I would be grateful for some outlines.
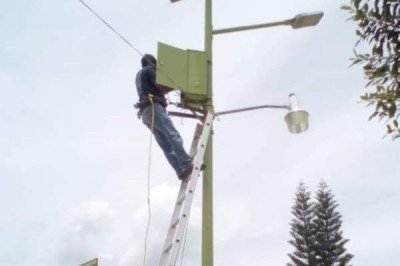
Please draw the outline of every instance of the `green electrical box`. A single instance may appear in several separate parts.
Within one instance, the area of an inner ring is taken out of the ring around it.
[[[157,75],[156,79],[156,83],[169,88],[179,90],[183,92],[184,98],[183,96],[184,105],[198,105],[206,102],[208,98],[207,91],[207,58],[205,52],[192,50],[184,50],[168,45],[162,43],[158,43]]]

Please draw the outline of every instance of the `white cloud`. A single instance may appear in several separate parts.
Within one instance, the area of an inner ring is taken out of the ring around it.
[[[108,203],[102,202],[89,202],[83,204],[76,209],[72,211],[72,225],[75,231],[83,237],[86,235],[102,233],[112,227],[115,216],[115,214]]]
[[[104,251],[104,247],[109,243],[108,236],[114,232],[114,224],[115,214],[109,204],[110,203],[93,201],[84,203],[69,212],[66,218],[68,221],[57,252],[58,261],[60,265],[76,265],[85,261],[89,260],[93,257],[101,256]],[[106,258],[113,260],[113,255],[105,255]]]
[[[150,192],[151,196],[151,208],[152,212],[151,219],[151,226],[149,232],[148,249],[147,257],[149,261],[149,265],[155,265],[158,263],[161,256],[161,252],[167,233],[173,210],[178,193],[178,186],[171,186],[164,183],[153,187],[152,187]],[[198,254],[200,239],[200,228],[201,224],[200,219],[200,208],[194,203],[191,210],[190,221],[186,243],[185,254],[186,261],[192,261],[194,257],[198,257],[199,253]],[[147,208],[147,203],[136,210],[134,225],[142,225],[142,232],[144,232],[148,217]],[[139,251],[135,253],[132,259],[133,262],[142,260],[143,256],[143,246]],[[141,236],[144,242],[144,234],[141,234]]]
[[[58,245],[57,251],[58,264],[63,265],[74,265],[98,257],[104,266],[115,266],[136,265],[143,260],[144,250],[144,235],[148,217],[147,203],[136,209],[132,216],[121,213],[117,215],[124,217],[124,219],[116,219],[116,213],[109,203],[93,201],[80,204],[66,214],[67,221]],[[162,248],[167,232],[177,194],[178,187],[161,184],[151,188],[151,207],[152,213],[147,248],[147,259],[148,265],[156,265],[160,258]],[[191,219],[185,249],[185,261],[189,262],[199,255],[200,231],[200,210],[195,204],[191,211]]]

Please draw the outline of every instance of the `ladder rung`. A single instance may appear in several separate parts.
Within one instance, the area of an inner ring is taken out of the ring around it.
[[[186,197],[186,194],[184,194],[183,197],[180,198],[177,203],[180,204],[182,204],[184,201]]]
[[[168,253],[172,248],[173,247],[173,243],[172,243],[163,251],[166,253]]]
[[[175,228],[177,224],[178,225],[180,221],[180,218],[178,218],[173,224],[172,222],[171,228]]]
[[[172,248],[174,244],[174,242],[179,243],[180,241],[180,239],[174,239],[176,240],[168,245],[168,247],[163,251],[166,253],[168,253]]]

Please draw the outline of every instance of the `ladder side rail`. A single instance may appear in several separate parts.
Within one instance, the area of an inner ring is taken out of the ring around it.
[[[164,258],[168,253],[170,249],[169,243],[171,243],[174,238],[177,226],[178,225],[174,225],[179,217],[182,210],[183,204],[178,203],[181,199],[181,198],[185,196],[188,184],[187,182],[182,182],[180,188],[176,202],[168,230],[167,238],[165,239],[162,256],[160,265],[162,265],[163,260],[164,262]]]
[[[203,164],[205,152],[208,140],[211,130],[214,118],[214,112],[208,112],[206,119],[203,126],[203,131],[201,135],[197,150],[197,153],[194,159],[194,168],[189,181],[187,193],[186,198],[183,204],[182,212],[180,216],[181,220],[176,231],[174,240],[172,248],[169,253],[169,258],[167,262],[167,266],[175,266],[178,256],[184,233],[187,226],[194,194],[194,193],[201,169],[201,165]]]
[[[180,190],[179,191],[175,206],[171,220],[166,240],[165,240],[161,258],[160,265],[165,265],[168,255],[169,252],[165,252],[169,248],[169,244],[172,243],[173,239],[174,239],[176,230],[176,226],[173,226],[177,219],[179,218],[182,208],[183,205],[181,201],[183,197],[185,197],[186,192],[188,184],[188,182],[181,182]],[[194,136],[192,142],[189,155],[193,157],[196,153],[197,146],[200,138],[203,127],[203,125],[199,124],[197,124]]]
[[[168,266],[175,266],[176,262],[180,249],[180,245],[181,245],[185,230],[188,225],[190,213],[191,206],[192,200],[193,202],[194,191],[188,189],[186,198],[180,216],[180,220],[175,232],[175,236],[173,240],[171,248],[168,261],[169,261]],[[197,170],[192,177],[194,184],[198,179],[200,174]]]

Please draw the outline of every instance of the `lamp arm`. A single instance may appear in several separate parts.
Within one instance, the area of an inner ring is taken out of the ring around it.
[[[287,105],[259,105],[261,106],[256,106],[243,108],[230,110],[218,112],[215,113],[216,116],[220,116],[222,115],[235,113],[249,111],[260,109],[266,109],[264,108],[275,109],[285,109],[289,110],[289,106]]]
[[[288,19],[290,20],[287,20],[275,22],[246,26],[237,27],[214,30],[212,31],[213,35],[228,33],[236,32],[241,31],[258,29],[263,28],[278,26],[286,25],[290,25],[293,23],[293,19]]]

